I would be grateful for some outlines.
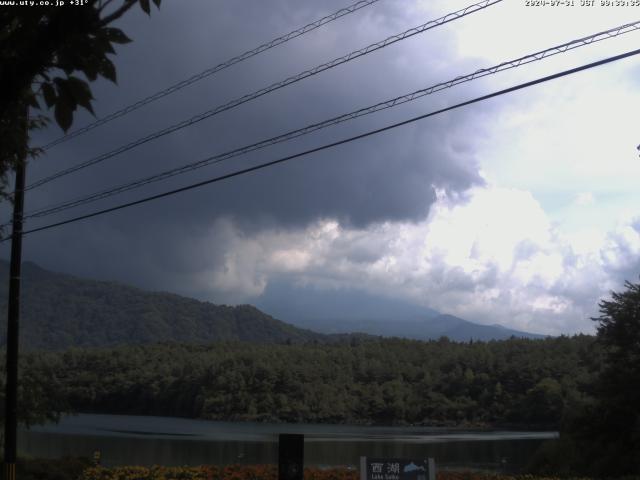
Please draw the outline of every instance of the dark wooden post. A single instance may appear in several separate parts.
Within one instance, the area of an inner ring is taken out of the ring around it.
[[[5,480],[15,480],[16,476],[15,472],[17,455],[17,406],[18,362],[19,327],[20,305],[21,260],[25,180],[26,168],[26,143],[25,149],[18,161],[15,171],[14,207],[13,216],[11,250],[7,329],[5,405],[4,453],[5,475]],[[25,117],[25,128],[27,119]]]
[[[15,466],[17,454],[17,395],[18,373],[18,352],[20,301],[22,228],[22,222],[25,176],[25,165],[23,161],[16,169],[16,184],[14,202],[13,227],[11,251],[7,333],[5,408],[5,447],[4,451],[5,469],[5,479],[10,480],[15,480]]]
[[[304,435],[300,434],[279,434],[279,440],[278,453],[279,457],[278,476],[278,480],[303,480],[304,466]]]

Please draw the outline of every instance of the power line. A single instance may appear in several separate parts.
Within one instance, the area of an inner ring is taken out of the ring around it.
[[[159,181],[213,164],[273,145],[280,143],[335,125],[415,100],[424,96],[479,78],[506,70],[514,68],[586,45],[640,29],[640,20],[574,40],[512,60],[506,61],[491,67],[481,69],[469,74],[444,82],[367,107],[300,128],[271,138],[178,167],[88,195],[79,197],[51,206],[41,208],[26,214],[24,218],[39,218],[92,202],[103,199]]]
[[[322,26],[375,3],[380,0],[361,0],[355,3],[293,31],[272,40],[208,69],[170,86],[93,122],[81,128],[64,135],[40,148],[46,150],[92,130],[113,120],[128,114],[144,106],[223,70],[234,65],[314,30]]]
[[[26,191],[35,188],[61,177],[98,163],[149,142],[197,123],[220,113],[231,109],[269,93],[365,55],[449,22],[453,21],[498,3],[504,0],[482,0],[482,1],[405,31],[399,34],[391,36],[381,41],[295,75],[249,94],[243,96],[183,121],[124,145],[104,154],[58,172],[26,186]]]
[[[361,134],[281,158],[202,181],[179,188],[154,195],[62,221],[24,231],[23,235],[45,230],[112,212],[173,195],[231,178],[269,167],[311,154],[374,135],[433,116],[462,107],[490,99],[502,95],[556,79],[572,74],[640,54],[640,48],[632,51],[614,56],[520,84],[438,110]]]

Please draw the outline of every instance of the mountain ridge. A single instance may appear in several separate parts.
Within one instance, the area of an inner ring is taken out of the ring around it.
[[[328,289],[318,289],[312,286],[290,286],[276,279],[269,282],[263,295],[256,303],[259,308],[288,323],[328,334],[360,331],[372,335],[389,337],[393,336],[419,340],[433,340],[445,336],[454,341],[505,339],[512,337],[539,339],[546,336],[512,329],[498,324],[485,325],[463,319],[447,313],[443,313],[423,305],[416,304],[406,300],[368,293],[354,288]]]
[[[382,319],[355,319],[351,318],[309,319],[299,320],[283,318],[288,322],[302,328],[308,328],[326,334],[334,334],[350,332],[362,332],[367,334],[388,337],[396,337],[427,341],[446,337],[450,340],[459,342],[476,341],[504,340],[513,337],[521,338],[541,339],[547,336],[538,334],[516,330],[498,324],[490,325],[483,325],[468,321],[449,314],[440,314],[433,317],[426,316],[420,319],[404,318]]]
[[[509,329],[500,325],[481,325],[430,309],[412,306],[405,308],[397,301],[379,318],[367,315],[362,318],[310,318],[308,312],[271,315],[252,305],[218,305],[168,292],[149,291],[117,282],[87,279],[48,270],[26,260],[22,268],[23,283],[22,287],[23,301],[21,327],[21,344],[28,348],[57,350],[73,346],[84,347],[105,347],[123,344],[141,344],[161,342],[206,343],[221,341],[241,341],[261,343],[300,343],[315,342],[324,343],[343,342],[375,336],[398,337],[421,340],[432,340],[445,336],[454,341],[507,339],[513,336],[525,338],[544,338],[543,336]],[[8,291],[8,263],[0,259],[0,309],[6,310]],[[5,344],[6,332],[0,327],[0,343]],[[344,310],[353,316],[357,309]],[[366,311],[372,305],[364,305],[362,312]]]
[[[276,319],[250,305],[229,306],[213,304],[166,292],[151,292],[120,283],[85,279],[44,269],[31,262],[24,262],[22,270],[22,290],[23,300],[20,336],[22,346],[29,348],[61,350],[72,346],[89,347],[152,343],[166,341],[189,343],[205,343],[217,341],[242,341],[268,343],[331,341],[326,335],[299,328]],[[0,260],[0,309],[6,310],[8,291],[8,263]],[[6,343],[6,333],[3,328],[0,332],[0,343]]]

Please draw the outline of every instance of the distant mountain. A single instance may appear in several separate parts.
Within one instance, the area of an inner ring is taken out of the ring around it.
[[[258,308],[290,323],[296,323],[300,321],[331,319],[355,319],[378,320],[383,321],[392,318],[430,318],[438,316],[440,312],[421,305],[415,305],[406,301],[379,295],[374,295],[355,288],[321,289],[310,286],[293,286],[285,282],[270,279],[265,292],[255,303]]]
[[[168,293],[150,292],[117,283],[84,279],[45,270],[30,262],[24,262],[22,269],[22,299],[20,333],[21,343],[27,348],[61,349],[73,346],[108,346],[120,344],[137,344],[170,341],[189,343],[206,343],[216,341],[247,341],[264,343],[346,341],[346,336],[330,337],[284,323],[250,305],[232,306],[216,305]],[[6,312],[8,293],[8,263],[0,260],[0,311]],[[6,322],[2,321],[0,329],[0,343],[6,343]]]
[[[290,319],[284,319],[302,328],[308,328],[322,333],[331,334],[351,332],[360,332],[375,336],[395,337],[422,340],[438,339],[445,336],[454,341],[477,341],[504,340],[512,337],[527,338],[545,338],[545,336],[511,329],[496,324],[492,325],[483,325],[471,322],[452,315],[440,314],[433,317],[428,316],[407,318],[390,317],[386,319],[345,318],[324,319],[320,318]]]
[[[497,325],[479,325],[451,315],[444,315],[434,310],[391,299],[380,298],[357,292],[339,292],[337,297],[329,298],[326,292],[308,292],[280,299],[270,296],[272,303],[260,306],[285,321],[279,320],[251,305],[230,306],[213,304],[169,293],[146,291],[119,283],[91,280],[48,271],[30,262],[24,262],[22,269],[22,298],[20,336],[23,347],[43,349],[62,349],[74,346],[85,347],[153,343],[167,341],[187,343],[208,343],[216,341],[244,341],[260,343],[348,342],[353,338],[365,339],[369,336],[401,337],[422,340],[437,339],[443,336],[455,341],[506,339],[511,337],[544,338],[540,335],[513,330]],[[0,312],[6,312],[8,291],[8,263],[0,260]],[[5,322],[0,322],[0,345],[6,342]],[[313,317],[322,313],[343,315]]]
[[[389,337],[393,336],[421,340],[437,339],[443,336],[455,341],[483,340],[482,341],[507,339],[513,336],[521,338],[544,338],[544,336],[510,329],[500,325],[483,325],[471,322],[452,315],[443,314],[433,309],[401,300],[371,294],[355,289],[319,289],[307,286],[294,286],[271,281],[264,295],[257,303],[258,307],[284,321],[300,327],[328,334],[359,332],[371,335]]]

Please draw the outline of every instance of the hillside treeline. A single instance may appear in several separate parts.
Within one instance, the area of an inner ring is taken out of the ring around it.
[[[122,284],[85,279],[47,271],[30,262],[24,262],[23,275],[20,339],[22,349],[63,350],[76,345],[89,348],[127,344],[149,344],[167,341],[205,344],[217,341],[239,341],[261,343],[279,343],[289,340],[295,343],[314,341],[339,341],[339,338],[332,338],[282,322],[250,305],[227,306],[214,304],[163,292],[149,292]],[[8,263],[0,259],[0,310],[6,312],[8,296]],[[6,344],[5,329],[0,328],[0,345]]]
[[[33,352],[23,356],[22,377],[27,398],[31,387],[38,397],[24,402],[33,410],[50,408],[82,412],[176,416],[220,420],[347,423],[361,424],[506,425],[556,429],[567,406],[580,401],[582,385],[590,384],[599,364],[599,350],[592,336],[576,336],[537,340],[512,339],[507,341],[456,343],[446,340],[423,342],[397,339],[357,340],[345,344],[267,345],[244,343],[219,343],[208,345],[161,344],[94,349],[73,349],[62,352]]]

